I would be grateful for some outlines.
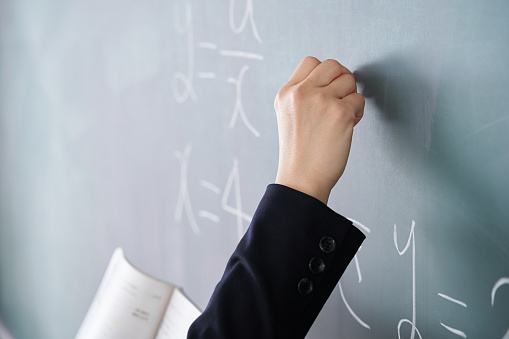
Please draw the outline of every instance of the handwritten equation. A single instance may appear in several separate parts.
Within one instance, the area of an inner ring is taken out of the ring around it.
[[[187,101],[199,101],[199,96],[194,88],[195,81],[218,81],[219,77],[215,69],[195,71],[196,67],[195,52],[206,53],[209,58],[217,58],[219,62],[228,62],[228,59],[235,58],[246,60],[245,64],[239,69],[237,77],[225,77],[225,85],[230,86],[235,98],[228,127],[232,129],[242,123],[249,132],[257,138],[261,136],[260,132],[250,121],[242,100],[244,78],[250,67],[249,62],[256,62],[263,61],[264,57],[255,50],[251,51],[223,48],[213,41],[202,41],[195,39],[194,31],[193,8],[187,3],[183,6],[174,5],[174,31],[185,39],[187,62],[185,69],[174,72],[172,79],[172,87],[173,96],[177,103],[183,103]],[[225,183],[215,183],[205,180],[200,180],[200,187],[218,196],[221,200],[221,210],[233,216],[236,220],[236,230],[239,241],[244,234],[253,216],[244,212],[242,208],[238,160],[234,157],[229,177]],[[177,150],[174,154],[180,164],[180,179],[178,201],[175,212],[174,218],[176,222],[180,222],[185,218],[196,236],[202,233],[197,219],[206,219],[214,223],[220,223],[220,218],[217,211],[201,209],[194,210],[189,193],[188,173],[189,161],[193,147],[189,143],[184,150]],[[252,0],[248,0],[242,4],[237,4],[236,0],[230,0],[228,10],[229,28],[235,35],[251,34],[260,45],[262,41],[254,17],[254,8]],[[234,201],[233,206],[228,203],[231,196]],[[238,18],[239,9],[242,15]]]
[[[240,241],[253,217],[242,211],[242,204],[238,164],[238,160],[234,159],[231,171],[222,191],[216,184],[205,180],[200,180],[200,186],[205,190],[207,190],[221,197],[221,206],[222,210],[236,217],[237,234]],[[180,183],[177,206],[176,207],[174,220],[179,223],[185,216],[194,234],[201,235],[201,229],[198,224],[196,215],[201,218],[207,219],[215,223],[221,222],[218,214],[208,210],[200,210],[197,212],[193,209],[188,186],[188,175],[189,159],[191,154],[192,146],[188,144],[183,152],[177,151],[174,153],[180,164]],[[235,201],[235,205],[231,206],[228,204],[231,194]]]
[[[423,337],[417,327],[416,286],[416,238],[415,233],[416,225],[415,221],[412,221],[407,241],[403,249],[400,250],[397,224],[394,224],[393,236],[395,249],[400,256],[405,255],[411,246],[411,252],[412,264],[411,269],[412,293],[411,298],[412,302],[411,319],[405,318],[400,320],[397,325],[398,338],[401,339],[401,328],[405,323],[411,326],[410,339],[418,337],[422,339]],[[342,300],[351,315],[359,325],[371,331],[371,326],[366,323],[360,316],[355,313],[345,297],[340,281],[338,286]],[[491,306],[494,306],[497,291],[504,285],[509,285],[509,278],[503,276],[493,286],[491,294]],[[446,324],[440,320],[440,325],[449,332],[462,338],[467,338],[466,332]],[[441,298],[460,306],[467,309],[467,304],[464,302],[438,291],[437,295]],[[370,233],[370,229],[356,220],[349,218],[355,226],[365,231],[365,233]],[[355,265],[358,275],[358,282],[361,283],[362,276],[357,254],[354,258]],[[503,339],[509,339],[509,328],[502,338]]]
[[[177,33],[185,37],[187,46],[187,68],[182,71],[178,71],[173,74],[172,85],[173,96],[178,103],[182,103],[188,100],[195,101],[199,99],[193,84],[195,80],[214,80],[218,79],[217,70],[203,70],[195,73],[195,49],[199,49],[203,53],[207,53],[210,58],[214,57],[219,58],[239,58],[249,61],[263,61],[263,55],[252,51],[247,51],[227,49],[222,48],[216,42],[210,41],[195,41],[193,26],[193,12],[190,4],[186,4],[183,10],[176,5],[174,9],[174,27]],[[250,68],[249,64],[245,64],[239,69],[237,77],[227,77],[226,82],[232,85],[232,91],[236,97],[229,125],[230,128],[234,128],[237,124],[239,116],[243,123],[254,136],[260,137],[260,132],[251,123],[242,103],[242,87],[245,75]],[[229,22],[231,31],[237,34],[244,33],[248,23],[255,38],[261,45],[262,41],[257,30],[253,15],[253,4],[252,0],[246,1],[244,14],[239,25],[236,24],[237,20],[235,16],[235,0],[231,0],[229,10]]]

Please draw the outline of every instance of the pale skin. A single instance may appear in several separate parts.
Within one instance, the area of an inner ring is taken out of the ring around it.
[[[365,101],[363,97],[357,90],[354,76],[349,70],[338,62],[330,59],[322,62],[313,57],[306,57],[299,64],[288,81],[277,94],[274,104],[277,116],[279,140],[279,162],[276,183],[290,187],[314,197],[327,204],[332,189],[344,172],[350,149],[354,127],[362,119]]]

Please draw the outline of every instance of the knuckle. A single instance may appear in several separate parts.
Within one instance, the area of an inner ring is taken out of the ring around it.
[[[341,123],[350,123],[348,122],[354,123],[355,119],[355,114],[353,109],[347,103],[342,100],[337,100],[336,102],[335,109],[336,115],[335,113],[336,122]]]
[[[314,99],[317,104],[322,104],[326,102],[330,98],[328,94],[326,92],[322,91],[318,91],[314,96]]]
[[[357,106],[362,110],[364,109],[365,105],[365,99],[363,95],[359,93],[353,93],[352,95],[355,100],[356,101],[355,106]]]
[[[306,63],[310,63],[319,64],[320,62],[317,58],[310,56],[306,56],[308,57],[303,58],[302,62]]]
[[[327,59],[322,62],[328,67],[329,71],[331,71],[339,73],[342,71],[342,66],[337,60],[331,59]]]
[[[286,91],[287,90],[286,85],[281,88],[280,89],[277,93],[276,96],[276,98],[280,98],[284,96]]]
[[[299,84],[291,86],[285,86],[278,91],[275,98],[274,103],[274,107],[277,109],[288,105],[295,106],[300,106],[309,99],[310,94],[308,88],[303,83],[299,83]]]
[[[277,93],[274,100],[274,107],[277,109],[281,102],[285,100],[286,95],[287,91],[286,87],[285,86],[281,88]]]
[[[350,74],[345,74],[343,75],[342,76],[344,82],[347,87],[347,88],[351,93],[356,92],[357,88],[355,79],[354,75]]]
[[[307,87],[305,81],[304,83],[293,86],[289,93],[289,98],[288,98],[293,105],[302,107],[307,106],[305,107],[323,108],[329,105],[329,101],[331,100],[331,96],[328,92],[321,90],[314,90],[308,86]]]
[[[330,66],[335,67],[341,67],[341,65],[337,60],[333,59],[327,59],[322,62]]]
[[[305,99],[308,94],[308,91],[304,83],[301,83],[296,85],[292,88],[291,93],[292,101],[299,102]]]
[[[363,95],[358,93],[357,92],[358,96],[361,106],[361,108],[364,109],[365,105],[365,99]]]

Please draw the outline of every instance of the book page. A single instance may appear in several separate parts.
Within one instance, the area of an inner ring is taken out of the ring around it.
[[[0,320],[0,339],[13,339],[13,337],[9,332],[6,327],[3,323],[1,319]]]
[[[194,321],[202,312],[184,295],[180,289],[175,288],[171,298],[158,333],[156,339],[186,339],[188,330],[191,325]]]
[[[76,337],[80,339],[124,339],[128,338],[147,339],[153,339],[156,333],[167,306],[174,287],[147,275],[138,270],[127,261],[121,248],[117,248],[111,259],[98,291]]]

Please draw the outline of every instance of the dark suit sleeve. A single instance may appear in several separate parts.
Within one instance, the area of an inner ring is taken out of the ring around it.
[[[306,334],[365,237],[351,222],[333,211],[317,199],[287,187],[274,184],[269,186],[256,211],[251,224],[248,230],[231,257],[222,278],[216,287],[205,311],[192,325],[188,333],[188,338],[303,338]]]

